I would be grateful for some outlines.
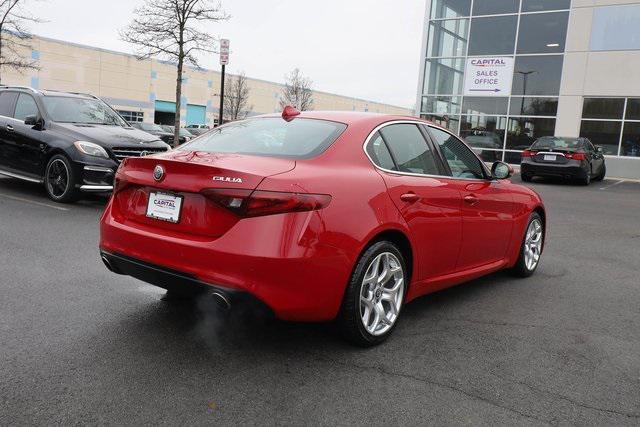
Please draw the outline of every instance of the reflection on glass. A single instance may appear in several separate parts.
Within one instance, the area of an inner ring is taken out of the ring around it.
[[[463,83],[464,59],[450,59],[437,59],[427,60],[425,70],[425,74],[423,94],[440,94],[453,95],[462,93]]]
[[[507,108],[508,98],[504,97],[464,97],[462,111],[466,114],[492,114],[497,115],[506,114]]]
[[[561,80],[563,57],[560,55],[546,55],[544,56],[517,56],[515,63],[512,91],[512,95],[558,95]]]
[[[489,15],[496,14],[517,13],[519,5],[519,0],[478,0],[474,2],[473,9],[473,15]]]
[[[624,106],[624,98],[584,98],[582,118],[609,119],[622,119]]]
[[[542,11],[555,10],[570,9],[570,0],[522,0],[522,12],[535,12]]]
[[[640,120],[640,98],[629,98],[627,99],[626,120]]]
[[[567,29],[567,24],[569,12],[559,12],[555,13],[549,13],[525,15],[521,15],[518,33],[518,44],[517,53],[558,53],[564,51]]]
[[[594,8],[591,31],[590,50],[599,51],[622,50],[633,50],[640,49],[640,37],[638,37],[638,23],[640,20],[640,5],[625,5]]]
[[[447,129],[457,134],[458,133],[460,117],[458,116],[451,116],[444,114],[421,114],[420,117],[433,123],[437,125]]]
[[[557,98],[543,98],[535,97],[537,98],[525,97],[512,97],[510,107],[510,115],[541,116],[554,116],[557,114],[558,100]]]
[[[469,55],[490,55],[513,54],[515,45],[515,38],[517,22],[517,15],[507,16],[480,18],[475,18],[472,20],[469,40]]]
[[[588,138],[594,145],[602,146],[605,154],[613,155],[617,155],[622,124],[621,122],[582,120],[581,125],[580,136]]]
[[[626,156],[640,157],[640,122],[626,122],[624,125],[624,129],[622,138],[621,155]]]
[[[459,135],[466,143],[475,148],[498,149],[502,150],[507,121],[506,117],[486,116],[479,116],[463,115],[461,118],[461,125]]]
[[[432,0],[431,9],[431,19],[446,18],[453,18],[465,16],[470,16],[470,6],[471,0]]]
[[[461,97],[441,96],[425,96],[422,100],[422,105],[421,112],[426,113],[455,114],[460,113],[460,107]]]
[[[509,118],[507,129],[506,149],[523,150],[529,148],[537,138],[544,136],[554,136],[556,119],[549,118],[529,117],[522,117],[518,118]]]
[[[510,164],[513,164],[517,165],[521,164],[521,160],[522,156],[521,157],[521,152],[512,152],[506,151],[505,154],[504,161]]]
[[[480,156],[481,159],[485,162],[493,162],[502,160],[502,156],[503,150],[495,150],[497,151],[492,150],[475,148],[472,147],[473,151]]]
[[[466,52],[467,39],[469,19],[456,19],[454,20],[432,21],[429,27],[429,36],[427,48],[427,57],[457,57],[464,56]]]

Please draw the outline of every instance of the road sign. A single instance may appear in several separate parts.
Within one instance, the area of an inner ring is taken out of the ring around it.
[[[513,77],[514,61],[513,57],[484,57],[482,58],[468,58],[466,63],[464,93],[465,96],[509,96],[511,93],[511,89]]]
[[[227,65],[229,62],[229,49],[230,43],[229,39],[221,39],[220,42],[220,64],[223,65]]]

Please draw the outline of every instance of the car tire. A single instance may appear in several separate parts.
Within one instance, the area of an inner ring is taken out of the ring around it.
[[[591,170],[589,170],[584,177],[580,178],[579,181],[580,184],[586,186],[590,185],[591,181]]]
[[[403,255],[395,244],[387,241],[379,241],[367,248],[358,260],[348,284],[337,321],[340,332],[350,342],[358,346],[367,347],[376,345],[387,339],[397,324],[406,293],[409,275]]]
[[[544,223],[539,213],[533,212],[529,217],[521,245],[518,259],[515,265],[511,270],[512,274],[518,277],[528,277],[532,275],[538,267],[544,243],[544,238],[545,232],[544,227]]]
[[[45,189],[49,198],[55,202],[64,203],[70,203],[76,201],[79,197],[79,192],[76,187],[77,182],[77,178],[74,173],[69,160],[63,155],[58,154],[53,156],[48,162],[45,170],[44,179]]]
[[[521,174],[521,180],[524,182],[531,182],[532,178],[530,175],[526,174]]]
[[[601,172],[597,177],[592,180],[596,181],[601,181],[605,178],[606,174],[606,165],[603,164]]]

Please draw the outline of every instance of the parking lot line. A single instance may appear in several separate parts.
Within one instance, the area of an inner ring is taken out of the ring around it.
[[[62,211],[68,211],[71,209],[65,207],[57,206],[46,203],[36,201],[24,198],[14,196],[2,193],[0,193],[0,197],[3,197],[12,200],[36,205]]]
[[[598,188],[601,190],[605,190],[612,187],[620,184],[626,182],[626,180],[622,179],[612,184],[602,187]]]

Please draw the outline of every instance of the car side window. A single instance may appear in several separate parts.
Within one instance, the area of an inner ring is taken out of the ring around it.
[[[371,139],[367,145],[366,150],[369,156],[374,163],[378,166],[384,169],[391,170],[396,170],[396,166],[386,145],[380,134],[376,132]]]
[[[18,98],[15,109],[14,118],[22,121],[29,116],[38,116],[38,108],[36,103],[32,96],[25,94],[21,93]]]
[[[480,161],[477,157],[462,141],[450,134],[437,128],[429,127],[429,131],[435,141],[439,146],[443,155],[451,170],[452,176],[458,178],[471,178],[484,179],[484,169]]]
[[[387,126],[379,131],[387,144],[396,163],[398,171],[419,174],[440,175],[434,154],[416,124],[395,124]]]
[[[13,116],[13,108],[16,99],[18,95],[16,92],[2,92],[0,95],[0,116],[11,117]]]

